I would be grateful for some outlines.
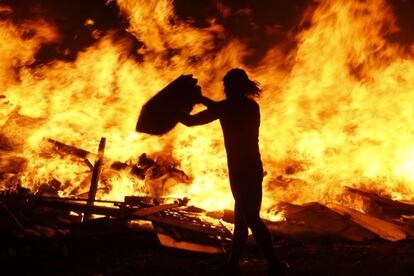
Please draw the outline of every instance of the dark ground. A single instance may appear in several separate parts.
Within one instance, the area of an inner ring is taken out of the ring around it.
[[[148,232],[135,232],[133,233],[121,233],[103,237],[96,236],[83,239],[78,237],[59,241],[31,240],[2,237],[1,243],[0,260],[2,271],[1,275],[217,275],[221,275],[220,267],[224,264],[225,255],[209,255],[167,248],[160,246],[154,233]],[[277,240],[274,244],[275,249],[279,256],[291,265],[290,275],[414,275],[414,241],[391,242],[379,240],[360,243],[340,242]],[[241,264],[242,275],[266,275],[266,263],[258,249],[253,243],[248,243]]]
[[[65,211],[44,207],[24,196],[14,195],[4,195],[0,203],[7,203],[8,209],[0,207],[0,275],[173,275],[223,275],[222,268],[227,257],[223,254],[210,255],[163,247],[159,242],[151,223],[135,224],[125,218],[100,218],[81,223],[77,217],[70,215]],[[312,239],[303,237],[299,240],[274,237],[274,248],[279,257],[289,263],[291,267],[289,275],[414,275],[414,240],[407,239],[399,242],[390,242],[378,238],[363,242],[341,241],[334,237],[319,236]],[[267,266],[260,251],[253,241],[249,240],[241,262],[241,275],[266,275]],[[15,214],[25,227],[19,227],[9,214]],[[182,233],[176,237],[186,237]]]

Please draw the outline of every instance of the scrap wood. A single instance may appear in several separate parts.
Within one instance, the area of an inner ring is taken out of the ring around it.
[[[47,225],[35,225],[35,227],[34,227],[37,232],[41,233],[44,237],[49,238],[55,238],[57,235],[57,231],[51,227]]]
[[[170,197],[166,197],[156,198],[148,196],[125,196],[123,201],[107,200],[95,199],[94,202],[97,203],[111,204],[120,208],[141,207],[148,207],[161,204],[166,204],[171,202],[178,203],[181,207],[188,203],[189,199],[185,197],[183,198]],[[88,199],[84,198],[65,197],[53,196],[46,196],[40,195],[42,196],[35,196],[34,199],[44,200],[55,201],[76,202],[87,202]]]
[[[371,206],[370,211],[373,213],[379,213],[390,216],[414,215],[414,205],[409,204],[383,197],[375,193],[371,192],[362,191],[351,187],[347,187],[346,190],[347,192],[358,195],[370,200]]]
[[[170,209],[175,208],[180,206],[180,203],[174,203],[172,204],[165,204],[153,206],[145,208],[141,208],[131,213],[130,216],[143,217],[164,211]]]
[[[343,228],[335,227],[332,229],[327,228],[326,230],[323,230],[319,227],[314,227],[315,223],[313,225],[297,223],[281,222],[265,222],[269,229],[272,234],[276,236],[290,239],[299,240],[346,240],[359,242],[373,240],[379,236],[366,229],[357,225],[356,227],[353,222]]]
[[[315,202],[302,205],[296,205],[288,203],[280,203],[277,208],[284,210],[284,215],[287,221],[275,222],[266,221],[266,223],[273,234],[289,238],[298,239],[323,239],[361,241],[371,240],[377,237],[377,235],[356,223],[342,216],[325,206]]]
[[[230,240],[231,235],[227,236],[225,231],[221,231],[224,229],[211,228],[219,230],[215,233],[203,231],[204,228],[209,229],[209,227],[198,225],[197,223],[193,223],[192,227],[188,227],[188,221],[184,227],[183,226],[177,227],[177,224],[166,224],[164,220],[163,223],[153,221],[153,228],[155,231],[161,244],[164,246],[186,250],[207,253],[211,254],[218,253],[224,253],[227,246],[231,239]],[[196,228],[193,226],[200,226],[203,228]]]
[[[198,243],[194,242],[179,240],[179,241],[168,235],[159,231],[157,231],[157,238],[158,236],[160,242],[163,246],[175,248],[179,249],[192,251],[205,253],[212,254],[220,253],[224,253],[224,250],[222,246]]]
[[[204,216],[199,213],[188,212],[176,209],[171,209],[173,210],[157,215],[149,216],[148,218],[153,224],[154,229],[158,237],[161,244],[168,247],[172,247],[187,250],[208,253],[224,253],[225,244],[229,243],[232,235],[226,227],[217,219],[217,223],[212,222],[210,218]]]
[[[407,238],[407,230],[402,227],[390,222],[381,219],[367,214],[362,213],[353,209],[336,204],[332,203],[327,205],[337,213],[345,216],[349,216],[351,220],[357,223],[367,229],[377,234],[382,238],[391,241],[397,241],[402,240]]]
[[[21,230],[24,231],[25,229],[21,223],[18,219],[13,213],[7,206],[4,202],[0,200],[0,206],[1,206],[5,209],[7,213],[10,217]]]
[[[47,137],[46,141],[53,145],[56,151],[60,153],[63,153],[73,155],[83,159],[86,159],[90,157],[94,157],[97,155],[93,153],[79,148],[78,148],[74,146],[68,145],[56,140]]]
[[[98,188],[99,181],[100,175],[102,170],[104,153],[106,142],[106,138],[102,137],[100,141],[97,158],[95,161],[90,187],[88,194],[87,206],[92,207],[93,207],[95,200],[96,195]],[[84,219],[88,221],[91,217],[91,213],[88,211],[84,213]]]
[[[93,205],[95,206],[89,206],[85,204],[67,201],[62,201],[50,200],[39,198],[37,200],[40,205],[48,207],[65,210],[69,212],[70,211],[81,213],[89,212],[89,208],[91,214],[110,216],[121,216],[126,214],[129,212],[126,210],[122,210],[119,208]]]
[[[34,198],[42,200],[56,201],[79,202],[87,202],[88,199],[84,198],[78,198],[66,197],[52,196],[48,196],[40,195],[42,196],[37,196]],[[119,201],[107,200],[103,200],[95,199],[94,202],[99,203],[108,203],[112,204],[116,206],[123,203],[124,202]]]
[[[222,235],[226,232],[224,231],[223,231],[217,227],[213,228],[214,227],[207,227],[200,224],[198,224],[181,220],[171,217],[165,217],[152,215],[148,217],[149,221],[179,228],[182,228],[211,235],[215,236]]]
[[[92,171],[94,166],[93,166],[89,160],[89,158],[97,158],[97,154],[88,151],[74,146],[68,145],[59,141],[47,137],[46,141],[51,144],[56,152],[63,154],[67,154],[72,155],[78,157],[83,160],[83,161]],[[110,164],[111,169],[119,170],[127,168],[130,168],[132,173],[140,175],[140,171],[137,171],[136,166],[132,166],[126,163],[112,160],[106,157],[103,158],[105,163]]]
[[[134,175],[143,180],[146,176],[148,169],[153,168],[148,172],[152,173],[150,179],[154,179],[159,177],[158,173],[168,173],[171,177],[179,179],[182,183],[190,183],[190,177],[188,176],[182,171],[173,166],[162,166],[158,164],[152,159],[147,157],[144,152],[139,158],[138,164],[134,165],[128,164],[123,162],[112,160],[107,157],[103,158],[104,163],[108,165],[112,170],[118,171],[128,169],[130,174]],[[78,148],[74,146],[68,145],[53,139],[49,138],[45,140],[52,145],[55,151],[59,153],[69,154],[80,158],[87,165],[90,170],[93,170],[93,165],[90,163],[89,158],[96,158],[97,154]]]
[[[151,206],[145,208],[135,207],[125,208],[102,206],[97,205],[89,206],[83,203],[79,203],[76,201],[86,201],[81,199],[72,201],[73,200],[57,200],[52,197],[38,197],[37,200],[41,205],[48,207],[66,210],[75,212],[84,213],[90,211],[91,214],[119,217],[140,218],[144,218],[150,215],[181,206],[182,206],[183,202],[179,202],[171,204],[163,204]],[[105,202],[113,202],[111,201],[102,201]]]

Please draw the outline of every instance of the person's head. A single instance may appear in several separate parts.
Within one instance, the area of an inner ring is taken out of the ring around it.
[[[238,68],[234,68],[227,72],[223,79],[224,85],[224,90],[227,98],[244,97],[242,96],[249,97],[259,97],[261,93],[261,90],[257,82],[249,79],[247,73],[243,70]]]

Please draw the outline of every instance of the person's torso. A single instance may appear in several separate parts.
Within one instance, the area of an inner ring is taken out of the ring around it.
[[[258,140],[259,136],[260,118],[260,112],[258,104],[255,101],[248,98],[240,98],[242,99],[228,100],[221,102],[220,121],[222,128],[229,167],[240,166],[261,164]]]

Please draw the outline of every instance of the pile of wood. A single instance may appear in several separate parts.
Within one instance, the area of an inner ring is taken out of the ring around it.
[[[19,188],[11,192],[7,191],[0,193],[0,232],[11,241],[18,239],[22,240],[45,239],[56,242],[64,241],[75,236],[93,236],[105,234],[134,233],[138,229],[138,234],[144,230],[156,233],[161,244],[170,247],[207,253],[218,253],[225,252],[231,240],[232,233],[224,224],[233,222],[233,211],[211,212],[192,206],[187,206],[188,199],[155,197],[151,196],[128,196],[122,201],[96,200],[103,163],[115,170],[127,170],[131,174],[142,179],[148,176],[148,170],[157,166],[156,162],[145,155],[141,156],[138,164],[133,165],[114,161],[104,157],[105,138],[102,138],[96,154],[50,139],[46,140],[57,153],[64,155],[68,154],[80,159],[90,168],[92,176],[89,189],[86,196],[65,198],[42,194],[33,194],[27,189]],[[362,212],[337,204],[310,203],[302,205],[281,202],[276,208],[283,211],[285,220],[280,222],[264,221],[277,240],[283,238],[298,240],[341,240],[359,242],[380,239],[395,241],[410,239],[414,236],[414,205],[396,201],[372,192],[361,191],[353,188],[347,188],[345,192],[350,196],[363,202],[367,211]],[[174,175],[184,181],[191,181],[185,173],[174,167],[169,167],[169,175]],[[94,159],[93,165],[90,160]]]
[[[46,239],[50,241],[63,241],[76,236],[91,236],[102,235],[102,231],[109,235],[118,234],[121,224],[124,232],[141,230],[155,231],[162,245],[183,249],[208,253],[217,253],[224,252],[231,238],[231,233],[219,220],[211,218],[205,218],[201,209],[186,206],[188,199],[157,199],[146,197],[126,197],[124,201],[93,200],[93,205],[88,205],[89,199],[64,198],[34,195],[24,188],[15,193],[1,193],[0,198],[0,230],[13,240],[17,238],[29,241],[36,239]],[[98,223],[99,227],[93,228]],[[153,225],[148,228],[148,223]],[[136,222],[146,223],[142,224]]]
[[[372,192],[366,192],[351,188],[346,188],[345,193],[362,201],[367,208],[366,212],[361,212],[345,206],[333,203],[324,205],[315,202],[302,205],[296,205],[288,203],[282,203],[277,206],[278,209],[283,210],[286,221],[274,223],[269,222],[270,228],[272,232],[280,236],[296,239],[298,238],[315,239],[327,239],[336,240],[340,239],[354,241],[366,241],[380,238],[385,240],[394,241],[399,241],[405,239],[412,239],[414,236],[414,205],[395,201]]]
[[[191,184],[191,178],[173,164],[161,164],[150,158],[144,153],[139,156],[138,162],[130,163],[122,162],[108,158],[103,155],[105,139],[101,142],[102,149],[98,151],[102,153],[101,155],[93,153],[77,147],[49,138],[45,140],[48,149],[63,157],[68,156],[72,156],[82,163],[92,172],[92,176],[96,178],[96,174],[93,173],[95,166],[93,165],[91,160],[96,160],[101,159],[99,167],[103,167],[104,165],[106,171],[121,172],[127,172],[132,178],[136,178],[147,183],[148,192],[154,197],[161,197],[168,188],[165,183],[172,182]],[[70,194],[77,195],[82,191],[77,188]],[[105,188],[101,180],[100,189]],[[47,190],[51,185],[45,185]]]
[[[60,240],[70,238],[75,234],[82,236],[99,234],[104,228],[106,233],[111,234],[117,233],[121,224],[125,231],[135,231],[140,223],[130,223],[135,221],[151,223],[151,230],[157,234],[161,244],[172,247],[209,253],[223,252],[231,238],[231,234],[218,219],[211,218],[207,219],[199,208],[189,209],[186,205],[189,199],[155,197],[151,196],[128,196],[122,201],[96,200],[96,195],[99,188],[101,171],[104,163],[114,170],[126,170],[135,177],[155,179],[162,174],[168,173],[169,176],[180,178],[181,182],[189,181],[188,175],[172,166],[163,168],[144,154],[140,157],[138,164],[134,165],[113,161],[104,157],[106,140],[102,137],[99,147],[98,153],[96,154],[51,139],[47,140],[54,151],[62,155],[71,155],[83,161],[90,169],[92,174],[88,191],[85,195],[64,198],[53,195],[53,191],[47,189],[33,194],[29,190],[19,187],[13,190],[5,191],[0,194],[0,231],[5,232],[9,237],[30,240],[34,238],[45,238],[49,240]],[[98,227],[91,229],[91,225],[96,225],[99,220]],[[92,165],[91,159],[96,159]],[[149,227],[140,227],[146,229]]]

